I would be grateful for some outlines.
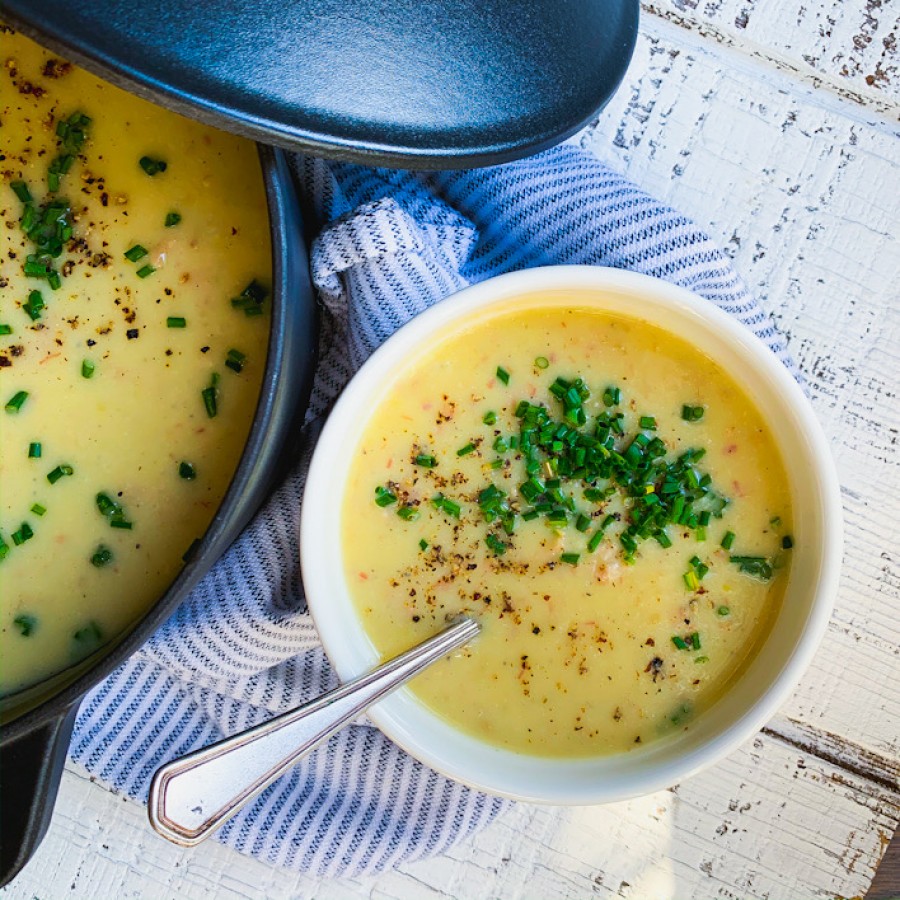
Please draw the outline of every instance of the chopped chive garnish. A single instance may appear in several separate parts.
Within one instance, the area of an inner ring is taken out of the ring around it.
[[[499,380],[505,385],[509,385],[510,376],[509,372],[502,367],[498,366],[496,370],[496,375]]]
[[[733,545],[735,538],[735,533],[731,531],[727,531],[721,542],[722,549],[730,550]]]
[[[619,388],[614,386],[610,386],[605,389],[602,396],[603,403],[607,407],[611,407],[619,404],[621,399],[621,392]]]
[[[85,654],[91,652],[101,644],[103,637],[102,631],[96,622],[91,621],[85,626],[77,630],[73,633],[73,639],[78,647],[80,653]],[[99,563],[93,563],[96,565],[106,565],[112,558],[111,552],[108,561]],[[106,549],[101,547],[98,552]]]
[[[793,538],[789,535],[785,535],[782,539],[781,545],[783,550],[788,550],[793,548]]]
[[[5,410],[10,413],[18,413],[29,396],[27,391],[21,390],[13,395],[7,402],[5,405]]]
[[[414,457],[413,462],[417,465],[426,468],[433,468],[437,466],[437,460],[434,455],[426,454],[419,454]]]
[[[671,638],[672,642],[677,649],[681,650],[685,650],[689,649],[687,642],[681,637],[676,635]]]
[[[591,518],[581,512],[577,517],[575,523],[576,529],[581,532],[586,532],[591,523]]]
[[[19,200],[24,203],[30,203],[33,199],[27,184],[23,181],[10,182],[11,188]]]
[[[722,605],[717,608],[717,614],[721,617],[726,617],[730,615],[730,607]]]
[[[73,475],[74,471],[73,466],[66,464],[62,464],[57,466],[46,475],[47,479],[50,484],[54,484],[63,477]]]
[[[165,227],[169,228],[179,224],[182,220],[182,216],[177,212],[172,211],[168,213],[165,218]]]
[[[489,411],[484,414],[482,419],[483,423],[487,425],[493,425],[496,423],[497,419],[496,413],[493,411]]]
[[[35,321],[41,318],[41,311],[45,305],[41,292],[37,290],[32,290],[29,294],[27,301],[22,307],[32,320]]]
[[[42,444],[39,442],[30,442],[28,448],[28,458],[37,459],[41,458],[42,450]]]
[[[697,657],[696,657],[694,661],[699,664],[704,664],[709,662],[708,656],[702,655]]]
[[[22,523],[19,529],[11,534],[14,545],[19,546],[33,537],[34,533],[28,522],[22,522]]]
[[[113,553],[109,548],[103,545],[100,545],[91,557],[90,560],[94,566],[99,568],[107,566],[113,559]]]
[[[429,546],[428,542],[424,539],[420,539],[419,544],[418,543],[420,550],[424,552],[428,547]]]
[[[200,392],[208,417],[212,418],[216,417],[218,410],[218,392],[219,374],[214,372],[211,376],[211,384]]]
[[[171,329],[182,329],[186,327],[186,318],[179,316],[169,316],[166,320],[167,327]]]
[[[106,494],[101,492],[96,495],[95,499],[97,507],[101,514],[107,518],[111,527],[130,530],[133,527],[131,522],[126,520],[124,511],[121,505]]]
[[[148,264],[138,269],[136,273],[138,277],[143,279],[147,277],[156,271],[155,267]]]
[[[81,374],[83,378],[89,379],[93,377],[95,370],[95,363],[92,361],[87,359],[82,361],[81,370]]]
[[[494,554],[499,556],[504,554],[509,546],[498,538],[493,533],[489,533],[485,538],[485,542]]]
[[[580,558],[580,554],[576,553],[567,552],[561,554],[560,559],[562,562],[572,566],[577,566]]]
[[[36,617],[28,614],[19,614],[13,620],[21,635],[25,637],[31,636],[37,628],[38,621]]]
[[[648,430],[656,430],[657,424],[655,417],[651,416],[641,416],[639,419],[639,424],[640,428]]]
[[[9,335],[13,333],[13,330],[11,325],[4,323],[0,323],[0,335]]]
[[[681,416],[683,420],[690,422],[698,421],[703,418],[705,410],[702,405],[692,406],[693,405],[684,404],[682,408]]]
[[[246,355],[237,349],[232,348],[227,351],[225,365],[233,371],[237,373],[241,372],[244,366],[246,359]]]
[[[146,256],[148,252],[146,248],[141,245],[137,244],[134,245],[124,253],[125,258],[132,262],[136,262]]]
[[[546,357],[542,356],[538,356],[534,361],[534,365],[539,369],[547,369],[549,366],[549,361]]]
[[[231,299],[231,304],[233,308],[243,310],[245,314],[249,317],[261,315],[263,311],[263,302],[268,295],[268,290],[261,285],[254,279],[246,286],[239,296]]]
[[[148,156],[144,156],[139,159],[139,164],[143,171],[151,177],[163,172],[167,170],[167,163],[162,160],[154,159]]]
[[[734,564],[738,566],[739,571],[764,581],[770,580],[774,573],[774,568],[770,561],[764,557],[748,556],[738,556],[732,555],[729,560]]]
[[[4,559],[9,554],[10,548],[8,544],[0,534],[0,560]]]
[[[382,486],[377,486],[375,489],[375,502],[380,507],[385,507],[397,502],[397,495],[388,489]]]
[[[461,512],[461,508],[459,504],[449,499],[439,493],[430,499],[435,509],[442,511],[455,518],[460,518]]]
[[[397,509],[397,515],[402,519],[406,521],[414,521],[419,518],[420,512],[418,508],[413,506],[402,506]]]
[[[696,591],[700,586],[697,574],[693,571],[688,571],[683,574],[683,579],[687,588],[692,591]]]
[[[782,524],[782,520],[778,515],[770,519],[770,525],[776,528]]]
[[[465,445],[456,451],[456,454],[459,458],[470,454],[476,450],[476,445],[470,442]]]
[[[698,632],[694,632],[690,637],[691,643],[694,650],[698,650],[701,649],[701,641],[700,636]]]
[[[194,466],[191,462],[183,461],[179,463],[178,472],[180,477],[185,480],[194,480],[196,477],[196,471]]]
[[[30,507],[31,512],[38,516],[42,517],[47,511],[45,507],[40,504],[36,503]]]

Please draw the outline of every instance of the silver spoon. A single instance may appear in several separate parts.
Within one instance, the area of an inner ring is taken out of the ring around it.
[[[378,701],[424,669],[474,638],[481,628],[474,620],[465,618],[430,639],[360,677],[296,709],[278,716],[253,728],[165,764],[155,773],[150,788],[148,810],[151,825],[160,835],[182,846],[194,846],[202,841],[301,759]]]

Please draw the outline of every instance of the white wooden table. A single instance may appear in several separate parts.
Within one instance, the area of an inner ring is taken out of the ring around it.
[[[843,488],[847,540],[841,591],[826,639],[801,687],[769,727],[722,764],[670,791],[614,806],[564,810],[520,805],[449,856],[414,864],[372,879],[326,881],[276,870],[210,842],[193,850],[179,850],[151,833],[142,806],[110,792],[73,765],[66,770],[52,828],[32,863],[3,894],[5,900],[105,898],[439,898],[771,898],[851,897],[864,894],[900,816],[900,577],[898,456],[900,344],[900,75],[898,71],[898,7],[886,0],[657,0],[645,4],[638,48],[626,81],[610,105],[577,139],[648,190],[708,225],[786,333],[833,446]]]

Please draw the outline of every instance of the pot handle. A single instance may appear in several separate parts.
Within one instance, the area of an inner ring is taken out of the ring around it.
[[[42,840],[49,825],[78,708],[77,704],[53,720],[0,747],[0,871],[0,888],[10,882],[28,862]]]

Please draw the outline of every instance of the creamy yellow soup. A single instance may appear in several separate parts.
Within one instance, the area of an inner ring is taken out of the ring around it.
[[[412,682],[414,695],[451,723],[493,744],[532,755],[580,757],[620,752],[684,730],[725,691],[762,643],[782,599],[790,561],[791,513],[785,473],[766,421],[726,371],[683,341],[646,322],[575,306],[505,313],[450,336],[396,378],[366,426],[342,501],[343,555],[347,582],[365,629],[380,652],[388,658],[437,631],[460,612],[476,616],[484,630],[468,649],[435,666]]]
[[[167,589],[195,540],[203,535],[230,482],[249,431],[264,371],[270,317],[263,289],[270,281],[270,248],[264,187],[254,145],[167,112],[102,82],[7,29],[0,32],[0,191],[3,228],[0,232],[0,568],[0,692],[8,694],[69,666],[120,634]]]

